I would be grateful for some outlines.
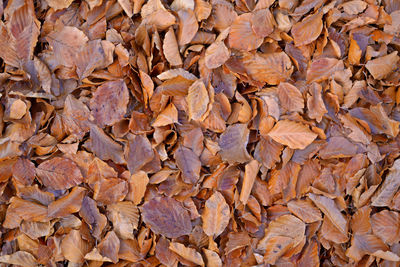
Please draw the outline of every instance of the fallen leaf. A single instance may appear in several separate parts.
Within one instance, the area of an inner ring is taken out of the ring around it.
[[[204,211],[202,215],[203,227],[204,233],[209,236],[214,238],[218,236],[224,231],[228,224],[230,219],[230,211],[229,207],[221,193],[217,192],[213,192],[215,193],[206,201]]]
[[[235,125],[228,126],[225,132],[221,136],[219,141],[219,145],[221,149],[219,153],[224,161],[231,163],[243,163],[249,161],[251,158],[246,149],[248,141],[249,131],[246,124],[233,124]]]
[[[203,258],[202,258],[200,253],[198,253],[195,249],[186,247],[183,244],[175,242],[171,242],[169,246],[169,249],[180,256],[184,259],[190,262],[200,266],[205,266],[204,263]]]
[[[60,157],[55,157],[40,164],[36,169],[37,175],[42,183],[47,187],[57,190],[67,189],[79,184],[83,182],[83,177],[80,170],[76,164],[71,160],[66,158]]]
[[[386,78],[386,76],[390,74],[396,67],[396,65],[399,60],[399,56],[397,55],[397,51],[395,51],[388,55],[377,58],[373,60],[368,61],[365,66],[371,74],[375,79],[381,79]]]
[[[104,127],[106,125],[111,125],[117,122],[123,118],[127,110],[127,106],[129,99],[129,94],[125,82],[122,80],[113,81],[107,82],[98,87],[96,91],[94,92],[93,97],[90,102],[90,108],[93,116],[100,127]]]
[[[190,149],[186,147],[182,146],[180,146],[176,151],[174,155],[178,168],[181,170],[182,174],[183,181],[190,184],[194,184],[199,180],[200,176],[201,167],[201,163],[198,156]]]
[[[299,112],[299,113],[303,112],[304,104],[304,100],[302,95],[298,88],[291,84],[286,82],[281,82],[278,87],[278,93],[279,101],[282,106],[286,111],[291,112]]]
[[[228,40],[230,48],[241,50],[250,51],[258,48],[262,43],[264,37],[260,37],[253,31],[252,24],[253,15],[250,13],[246,13],[237,17],[233,23],[230,30]]]
[[[313,14],[306,17],[300,22],[297,23],[292,27],[291,31],[296,46],[301,46],[306,45],[314,41],[318,38],[322,31],[323,27],[323,23],[322,19],[323,13],[321,12],[317,12]]]
[[[205,116],[208,109],[209,101],[210,103],[208,92],[202,80],[198,80],[192,84],[189,88],[187,97],[185,98],[188,104],[188,111],[189,119],[192,120],[199,120],[201,121],[205,119]]]
[[[152,231],[158,234],[161,234],[169,238],[176,238],[181,236],[190,234],[192,227],[190,220],[190,216],[188,212],[183,207],[181,203],[172,198],[168,197],[158,197],[145,203],[142,207],[141,211],[144,223],[150,227],[151,227]]]
[[[301,123],[296,122],[287,120],[278,121],[268,134],[273,140],[284,145],[286,145],[292,149],[304,149],[314,141],[317,136],[317,134],[313,132],[305,125]]]

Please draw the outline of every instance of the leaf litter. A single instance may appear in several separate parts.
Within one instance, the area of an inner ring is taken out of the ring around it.
[[[400,261],[400,70],[400,6],[398,1],[244,0],[82,0],[46,0],[36,1],[0,0],[0,266],[7,266],[281,266],[398,266]]]

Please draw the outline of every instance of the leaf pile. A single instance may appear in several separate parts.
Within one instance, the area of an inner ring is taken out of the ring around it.
[[[0,266],[271,266],[399,266],[400,258],[400,60],[400,2],[395,0],[371,1],[349,0],[81,0],[0,0]]]

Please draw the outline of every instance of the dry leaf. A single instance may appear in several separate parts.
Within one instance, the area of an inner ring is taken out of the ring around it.
[[[165,35],[163,46],[163,48],[164,54],[169,63],[173,66],[178,66],[182,64],[182,60],[179,52],[178,45],[173,28],[171,26],[168,31]]]
[[[141,210],[144,222],[150,227],[151,227],[152,231],[158,234],[161,234],[169,238],[176,238],[181,236],[190,234],[192,227],[189,214],[183,207],[181,203],[172,198],[168,197],[158,197],[147,202],[143,205]]]
[[[182,146],[180,146],[176,151],[174,155],[178,168],[181,170],[182,174],[182,178],[185,183],[194,184],[198,181],[200,177],[201,163],[198,156],[190,149],[186,147]]]
[[[279,84],[278,89],[278,93],[279,101],[283,108],[285,110],[289,112],[297,112],[301,113],[303,111],[304,105],[304,100],[302,95],[298,88],[291,84],[286,82],[283,82]]]
[[[243,163],[249,161],[251,158],[246,149],[248,141],[249,131],[247,128],[246,124],[236,124],[228,127],[225,132],[221,136],[219,141],[219,145],[221,149],[219,153],[224,161],[231,163]]]
[[[133,203],[128,201],[123,201],[125,202],[120,202],[107,206],[107,216],[113,224],[114,230],[120,238],[127,239],[134,239],[133,231],[138,228],[139,220],[139,211],[137,207]]]
[[[93,97],[90,102],[90,108],[93,116],[100,127],[104,127],[106,125],[111,125],[117,122],[123,118],[126,112],[129,99],[129,94],[125,82],[122,80],[117,80],[104,83],[94,92]]]
[[[258,172],[260,167],[259,162],[255,160],[251,160],[245,167],[245,172],[243,180],[242,191],[241,189],[239,200],[244,204],[246,204],[250,195],[253,186]]]
[[[214,238],[218,236],[224,231],[228,224],[230,219],[230,211],[229,207],[221,193],[217,191],[205,202],[205,208],[202,215],[203,227],[204,233],[209,236]]]
[[[304,18],[302,21],[297,23],[292,27],[291,31],[296,46],[301,46],[306,45],[316,40],[320,35],[323,28],[323,23],[322,19],[323,13],[321,12],[317,12]]]
[[[296,122],[287,120],[278,121],[268,134],[273,140],[284,145],[286,145],[292,149],[304,149],[314,141],[317,136],[317,134],[313,132],[305,125],[301,123]]]
[[[79,184],[83,182],[83,177],[80,170],[76,164],[72,160],[65,158],[60,157],[56,157],[42,163],[37,167],[36,171],[37,175],[42,183],[47,187],[57,190],[67,189]]]
[[[206,112],[208,109],[209,101],[210,103],[208,92],[202,80],[198,80],[192,84],[189,88],[188,90],[188,94],[186,98],[186,100],[188,104],[188,111],[189,119],[192,120],[199,120],[201,121],[205,119]]]
[[[394,70],[395,70],[397,62],[399,61],[399,56],[397,55],[397,51],[395,51],[388,55],[377,58],[373,60],[368,61],[366,65],[365,66],[371,74],[375,79],[381,79],[385,78]]]
[[[169,249],[180,256],[184,259],[190,262],[200,266],[205,266],[204,263],[203,258],[202,258],[200,253],[199,253],[194,249],[186,247],[183,244],[175,242],[171,242],[169,246]]]
[[[253,17],[251,13],[246,13],[237,17],[233,23],[230,30],[228,40],[230,48],[241,50],[250,51],[258,48],[262,44],[263,38],[258,36],[253,30],[252,25],[252,21]]]

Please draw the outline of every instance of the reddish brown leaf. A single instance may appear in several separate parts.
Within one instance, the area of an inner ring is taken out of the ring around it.
[[[230,211],[229,207],[221,193],[215,192],[206,202],[204,211],[202,215],[203,227],[204,232],[209,236],[214,238],[221,234],[224,231],[228,224],[230,219]]]
[[[83,177],[78,167],[72,160],[65,158],[60,157],[56,157],[42,163],[37,167],[36,171],[39,178],[42,183],[47,187],[57,190],[67,189],[79,184],[83,182]]]
[[[188,212],[184,209],[181,203],[172,198],[168,197],[158,197],[145,203],[142,207],[141,212],[142,210],[143,221],[151,228],[153,232],[164,235],[169,238],[175,238],[179,237],[183,235],[187,235],[191,232],[192,228],[190,220],[190,216]]]
[[[228,127],[225,132],[221,136],[219,141],[219,145],[221,149],[219,153],[224,161],[231,163],[237,163],[235,162],[243,163],[249,161],[251,158],[246,149],[248,141],[249,131],[246,124],[236,124]]]
[[[122,80],[113,81],[107,82],[98,87],[96,91],[93,93],[93,97],[90,102],[90,108],[93,116],[100,127],[104,127],[106,125],[111,125],[117,122],[123,118],[126,112],[129,99],[129,94],[125,82]]]

